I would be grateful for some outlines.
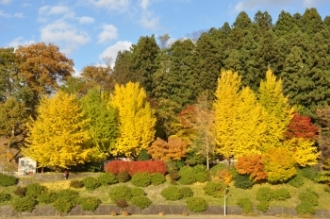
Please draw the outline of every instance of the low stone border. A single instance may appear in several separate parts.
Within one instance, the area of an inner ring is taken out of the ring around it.
[[[130,214],[135,215],[157,215],[161,212],[167,215],[181,215],[187,213],[190,215],[197,215],[198,213],[191,212],[184,206],[156,205],[152,205],[145,209],[140,209],[134,206],[130,206],[122,209],[114,205],[101,205],[93,212],[85,211],[79,206],[74,207],[69,213],[65,214],[60,214],[56,209],[51,206],[41,205],[43,206],[38,205],[32,212],[25,212],[19,213],[15,212],[11,206],[0,206],[0,217],[35,216],[63,216],[68,215],[68,216],[91,215],[111,215],[112,212],[115,212],[119,215],[122,211],[126,211]],[[296,217],[297,215],[296,210],[294,209],[279,207],[270,207],[268,211],[265,213],[255,210],[255,215],[275,216],[288,217]],[[217,206],[209,206],[207,210],[198,215],[223,215],[223,207]],[[226,210],[227,215],[242,215],[243,213],[240,207],[228,206]],[[330,210],[317,210],[315,217],[318,218],[330,218]]]

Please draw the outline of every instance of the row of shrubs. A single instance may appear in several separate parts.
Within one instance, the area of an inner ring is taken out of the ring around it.
[[[261,187],[256,194],[256,199],[260,202],[257,206],[257,209],[263,212],[265,212],[268,210],[270,202],[274,200],[283,201],[291,197],[291,195],[289,191],[283,188],[278,189],[274,190],[268,187]],[[315,207],[318,206],[318,201],[319,195],[314,191],[310,189],[306,189],[306,191],[302,192],[298,195],[300,202],[295,208],[297,213],[299,217],[311,217],[317,213]],[[247,198],[242,198],[237,201],[237,205],[240,206],[245,214],[250,214],[253,210],[253,205],[251,201]]]
[[[100,174],[97,178],[95,177],[88,177],[84,178],[81,180],[72,180],[70,183],[70,187],[75,188],[80,188],[84,187],[88,190],[94,190],[101,186],[106,186],[118,183],[119,182],[125,182],[129,181],[134,185],[138,187],[145,187],[151,185],[159,185],[165,182],[166,181],[165,176],[159,173],[154,173],[150,174],[145,172],[136,174],[131,177],[126,172],[122,172],[117,175],[117,176],[111,173],[104,173]]]
[[[17,187],[15,191],[13,192],[14,196],[8,193],[2,192],[0,194],[0,203],[7,202],[11,203],[13,209],[17,212],[22,212],[24,211],[31,212],[37,204],[41,203],[48,204],[52,204],[52,206],[60,212],[65,213],[69,212],[74,206],[80,205],[84,210],[89,211],[94,211],[98,207],[101,202],[98,198],[94,197],[80,197],[78,192],[73,190],[68,189],[57,191],[58,192],[48,190],[46,187],[41,185],[37,183],[33,183],[23,187]]]

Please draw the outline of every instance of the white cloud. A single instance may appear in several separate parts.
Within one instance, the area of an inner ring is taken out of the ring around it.
[[[0,11],[0,17],[9,18],[15,17],[16,18],[23,18],[23,16],[24,18],[23,13],[18,13],[12,14],[6,13],[1,10]]]
[[[99,8],[104,8],[111,11],[115,10],[118,11],[125,11],[129,6],[129,0],[88,0],[88,4],[89,3]]]
[[[77,17],[77,19],[79,22],[80,23],[85,24],[90,23],[94,23],[95,21],[95,19],[91,17],[85,16],[81,16],[83,17]]]
[[[140,20],[140,22],[144,28],[148,29],[155,30],[159,29],[159,17],[151,17],[153,16],[147,13],[146,13],[144,14],[143,14]]]
[[[148,0],[140,0],[139,5],[142,11],[141,14],[141,18],[139,21],[142,26],[147,29],[155,30],[159,29],[159,17],[154,17],[153,14],[148,8],[150,5],[150,1]]]
[[[86,44],[90,39],[87,33],[82,31],[77,30],[75,27],[62,20],[58,20],[53,23],[51,23],[45,26],[40,29],[41,33],[41,41],[47,42],[51,42],[57,45],[61,48],[61,51],[67,54],[68,54],[75,50],[80,46]]]
[[[105,49],[99,57],[101,59],[111,58],[111,60],[116,60],[117,54],[120,51],[129,50],[132,44],[131,42],[127,41],[118,41],[117,43]]]
[[[11,3],[12,0],[0,0],[0,4],[4,4],[5,5]]]
[[[23,18],[24,17],[23,13],[16,13],[12,16],[19,18]]]
[[[140,0],[140,7],[145,10],[147,10],[148,7],[150,3],[149,0]]]
[[[54,7],[48,6],[44,6],[39,9],[39,14],[42,15],[48,15],[46,16],[53,15],[65,14],[69,12],[70,12],[69,8],[65,6],[52,6]]]
[[[97,41],[101,43],[108,41],[110,41],[117,38],[118,34],[116,33],[118,32],[116,27],[114,25],[108,24],[103,24],[102,27],[103,30],[102,31],[98,36],[99,40]]]
[[[24,38],[23,37],[19,37],[12,40],[12,41],[8,43],[8,47],[12,47],[16,48],[20,45],[24,46],[27,45],[35,43],[34,40],[24,40]]]

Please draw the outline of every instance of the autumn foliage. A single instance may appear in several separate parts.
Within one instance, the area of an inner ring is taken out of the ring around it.
[[[187,146],[188,146],[187,142],[176,136],[170,136],[167,142],[161,139],[162,138],[157,138],[148,149],[148,153],[150,154],[153,159],[166,161],[173,160],[179,160],[186,155],[187,151]]]
[[[295,112],[293,117],[288,127],[288,129],[285,134],[286,134],[286,137],[290,139],[295,138],[302,138],[310,140],[315,140],[316,137],[318,132],[318,127],[312,123],[311,118],[306,116],[302,116]]]
[[[164,162],[159,160],[155,161],[150,160],[146,161],[129,161],[115,160],[107,163],[104,168],[105,172],[114,174],[116,175],[121,172],[127,172],[132,176],[137,173],[147,172],[148,173],[159,173],[164,175],[166,172],[166,166]]]
[[[262,163],[262,156],[260,155],[252,155],[248,156],[245,156],[239,157],[235,167],[238,173],[243,175],[245,174],[249,174],[251,179],[255,182],[264,180],[267,178],[267,174],[264,171],[264,166]]]

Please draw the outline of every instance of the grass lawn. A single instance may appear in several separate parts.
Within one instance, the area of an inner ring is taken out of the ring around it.
[[[255,207],[259,203],[256,199],[256,193],[260,187],[269,187],[275,190],[281,188],[285,188],[291,193],[291,198],[284,201],[272,201],[269,206],[277,206],[289,208],[294,208],[300,201],[298,198],[298,194],[309,188],[316,192],[319,196],[319,204],[318,209],[330,210],[329,199],[330,201],[330,193],[324,190],[327,185],[321,184],[317,184],[306,178],[304,178],[304,184],[301,188],[296,188],[286,184],[273,185],[266,183],[254,185],[253,188],[247,190],[236,188],[232,185],[229,188],[227,196],[227,206],[237,206],[237,201],[242,198],[249,198]],[[57,190],[70,188],[69,185],[71,180],[81,179],[88,176],[92,176],[97,177],[99,173],[70,174],[72,177],[67,180],[64,180],[61,173],[53,174],[38,174],[38,177],[26,177],[19,179],[25,182],[22,184],[34,183],[38,182],[43,185],[52,190]],[[166,187],[171,185],[168,181],[163,184],[158,186],[149,185],[151,186],[143,188],[148,197],[151,199],[153,204],[158,205],[164,205],[168,204],[173,205],[186,205],[185,200],[173,201],[167,201],[161,195],[161,191]],[[121,184],[115,184],[110,186],[103,186],[91,191],[84,188],[78,189],[73,189],[79,192],[81,196],[93,196],[97,197],[105,204],[113,204],[109,196],[109,190]],[[221,206],[225,203],[223,197],[219,198],[215,198],[204,194],[203,188],[206,183],[197,183],[188,186],[193,190],[195,197],[203,197],[210,205],[217,206]],[[6,187],[6,191],[12,191],[16,188],[12,186],[13,187]],[[133,187],[135,187],[129,181],[124,184]],[[0,191],[3,190],[0,186]]]

